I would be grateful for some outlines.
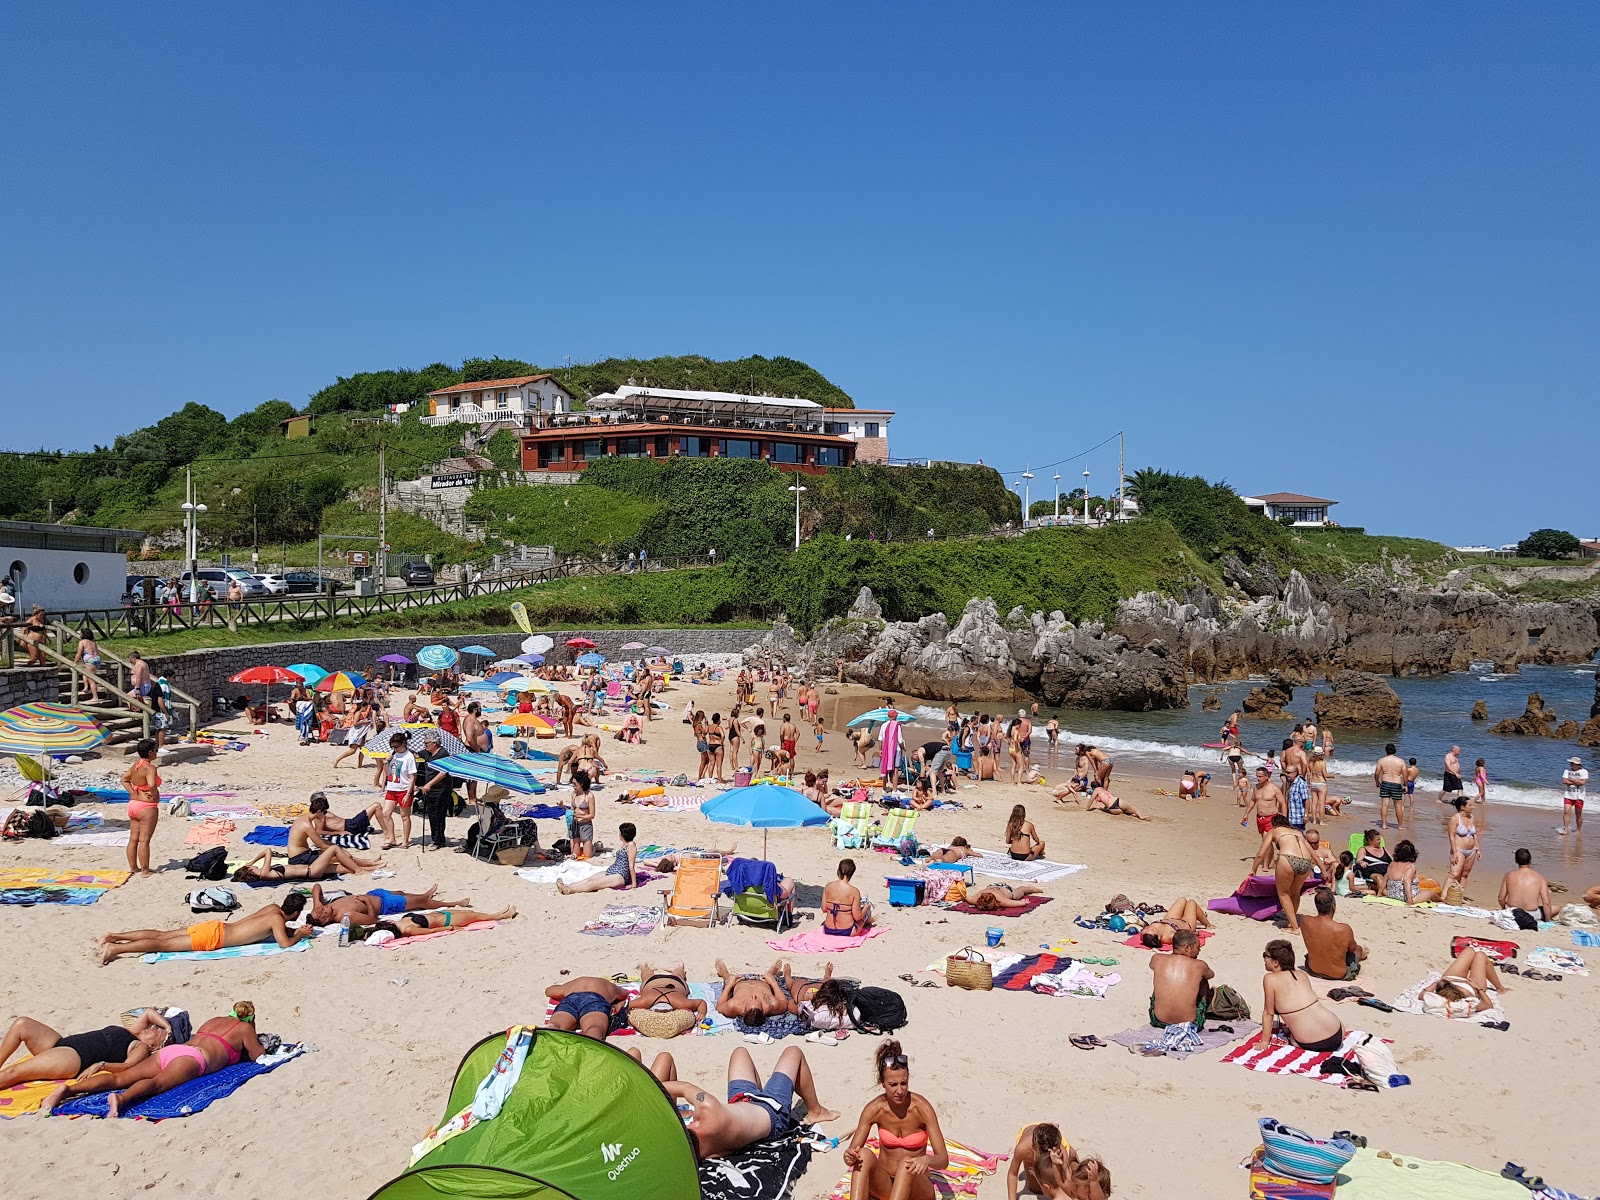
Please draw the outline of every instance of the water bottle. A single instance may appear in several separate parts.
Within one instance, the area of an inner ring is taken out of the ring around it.
[[[338,941],[338,944],[341,948],[349,945],[351,922],[349,914],[345,914],[341,919]]]

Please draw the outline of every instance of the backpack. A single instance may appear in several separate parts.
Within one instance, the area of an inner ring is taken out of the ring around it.
[[[189,860],[186,869],[190,876],[214,881],[223,879],[227,874],[227,847],[219,846],[206,849]]]
[[[206,887],[189,893],[187,897],[192,913],[230,913],[242,907],[232,889],[227,887]]]
[[[1239,1021],[1251,1019],[1251,1010],[1248,1004],[1238,992],[1229,985],[1218,985],[1213,988],[1210,1001],[1207,1007],[1207,1021]]]
[[[902,998],[897,992],[883,988],[866,986],[858,989],[848,1000],[847,1013],[852,1025],[857,1031],[871,1035],[889,1034],[905,1026],[908,1022],[907,1010]]]
[[[38,808],[19,808],[12,811],[5,821],[3,836],[8,839],[37,838],[54,838],[58,833],[55,824],[46,812]]]

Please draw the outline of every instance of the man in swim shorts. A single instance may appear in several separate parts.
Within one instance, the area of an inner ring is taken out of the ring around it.
[[[1388,743],[1385,749],[1385,754],[1376,764],[1374,778],[1379,794],[1380,818],[1379,830],[1387,827],[1387,816],[1389,805],[1393,804],[1396,817],[1396,828],[1403,828],[1403,809],[1405,790],[1406,762],[1397,755],[1395,743]]]
[[[1283,811],[1285,800],[1282,790],[1271,778],[1271,771],[1265,765],[1255,769],[1256,779],[1251,810],[1254,816],[1258,832],[1264,834],[1271,826],[1272,817]]]
[[[410,894],[375,888],[362,895],[348,895],[327,900],[319,884],[314,884],[312,890],[312,904],[306,920],[315,927],[336,924],[347,914],[353,925],[374,925],[383,917],[399,916],[405,912],[471,906],[470,897],[452,901],[437,899],[435,887],[422,894]]]
[[[839,1114],[822,1106],[816,1094],[813,1075],[801,1049],[794,1047],[785,1048],[764,1083],[748,1050],[740,1046],[729,1057],[725,1103],[714,1090],[678,1079],[675,1062],[669,1053],[659,1054],[649,1068],[674,1101],[699,1160],[725,1155],[749,1145],[787,1134],[799,1124],[793,1106],[797,1095],[804,1104],[806,1121],[822,1123],[837,1120]],[[635,1050],[629,1054],[642,1061]]]
[[[1359,976],[1362,961],[1367,957],[1367,952],[1355,939],[1351,925],[1335,921],[1336,899],[1334,891],[1328,887],[1321,887],[1314,894],[1315,915],[1301,918],[1300,922],[1306,949],[1304,967],[1309,974],[1323,979],[1353,981]]]
[[[287,922],[298,915],[304,903],[304,896],[291,895],[280,905],[270,904],[238,920],[226,923],[220,920],[202,922],[180,930],[169,931],[146,929],[106,934],[101,939],[101,966],[120,956],[155,953],[210,952],[225,948],[274,941],[279,947],[287,948],[304,938],[315,935],[315,930],[307,926],[290,931]]]
[[[1200,940],[1195,931],[1184,929],[1173,935],[1171,954],[1151,954],[1150,965],[1153,975],[1153,985],[1149,1008],[1149,1024],[1164,1033],[1143,1045],[1142,1052],[1149,1056],[1160,1056],[1171,1050],[1190,1050],[1202,1048],[1197,1032],[1203,1028],[1210,999],[1213,970],[1199,958]]]
[[[1519,848],[1514,853],[1515,869],[1504,875],[1498,894],[1498,907],[1502,909],[1519,910],[1534,920],[1536,929],[1538,921],[1551,920],[1555,911],[1546,877],[1531,867],[1532,855],[1527,848]]]
[[[601,1042],[626,1025],[629,994],[611,980],[598,977],[579,977],[549,986],[545,990],[546,998],[558,1002],[549,1019],[549,1027],[566,1032],[576,1032]]]
[[[776,962],[763,974],[732,975],[720,958],[715,965],[718,974],[725,985],[716,1005],[720,1015],[738,1020],[752,1028],[758,1028],[769,1018],[793,1012],[794,1006],[782,987],[778,977],[781,963]]]

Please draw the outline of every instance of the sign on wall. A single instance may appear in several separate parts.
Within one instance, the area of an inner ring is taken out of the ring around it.
[[[430,485],[432,489],[437,490],[459,487],[470,487],[475,481],[475,474],[468,473],[466,474],[444,475],[434,475],[430,477]]]

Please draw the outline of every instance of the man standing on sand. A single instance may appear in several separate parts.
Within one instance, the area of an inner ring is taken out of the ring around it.
[[[1285,798],[1279,786],[1272,781],[1270,772],[1266,766],[1256,767],[1256,781],[1251,809],[1247,814],[1246,821],[1254,814],[1258,834],[1265,834],[1271,826],[1272,818],[1282,812],[1285,804]]]
[[[1361,964],[1367,956],[1366,950],[1355,941],[1351,925],[1335,921],[1336,897],[1332,888],[1322,887],[1314,895],[1316,915],[1300,918],[1300,924],[1306,950],[1304,966],[1308,973],[1322,979],[1352,981],[1359,976]]]
[[[1575,815],[1575,831],[1581,835],[1586,786],[1589,773],[1583,768],[1581,757],[1574,756],[1569,759],[1567,770],[1563,774],[1564,795],[1563,806],[1563,824],[1559,835],[1564,836],[1568,835],[1568,818]]]
[[[1374,778],[1379,794],[1380,816],[1380,829],[1387,828],[1387,815],[1389,807],[1393,803],[1396,817],[1396,828],[1403,828],[1406,763],[1396,752],[1396,744],[1388,743],[1385,749],[1385,755],[1376,764]]]
[[[1464,791],[1464,786],[1460,774],[1460,746],[1453,745],[1444,758],[1442,787],[1438,802],[1442,804],[1447,802]]]
[[[785,712],[779,730],[779,739],[781,750],[787,757],[792,771],[798,747],[799,735],[799,729],[795,724],[791,713]]]
[[[1298,732],[1295,736],[1283,740],[1281,746],[1281,764],[1286,773],[1292,767],[1298,776],[1304,777],[1309,761],[1305,751],[1302,746]],[[1302,727],[1296,726],[1297,731]]]
[[[462,708],[459,714],[459,729],[458,736],[470,752],[479,753],[488,752],[490,744],[488,732],[481,718],[481,706],[475,701]],[[469,803],[477,804],[477,781],[468,779],[466,783],[467,797]]]
[[[1287,782],[1287,815],[1291,825],[1303,833],[1305,829],[1308,803],[1310,795],[1309,784],[1298,765],[1289,764],[1285,761],[1284,777]]]
[[[1525,848],[1519,848],[1514,853],[1515,869],[1504,875],[1498,894],[1498,907],[1503,910],[1512,908],[1514,917],[1519,913],[1535,922],[1530,928],[1536,929],[1539,921],[1553,920],[1555,911],[1547,880],[1531,866],[1531,852]]]
[[[1138,1052],[1147,1057],[1163,1056],[1171,1050],[1188,1051],[1204,1049],[1199,1034],[1204,1024],[1211,995],[1212,969],[1199,958],[1200,939],[1194,930],[1180,930],[1173,936],[1171,954],[1151,954],[1150,965],[1153,975],[1153,988],[1149,1008],[1149,1024],[1165,1032],[1145,1044]]]
[[[1030,717],[1025,710],[1019,708],[1018,713],[1017,744],[1021,758],[1021,768],[1022,776],[1025,782],[1031,772],[1032,768],[1031,759],[1031,742],[1033,727]]]
[[[569,738],[574,737],[574,725],[577,707],[574,701],[563,693],[558,691],[553,694],[555,702],[561,711],[561,719],[564,737]]]

